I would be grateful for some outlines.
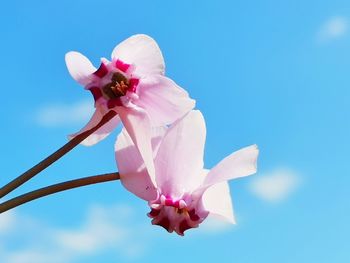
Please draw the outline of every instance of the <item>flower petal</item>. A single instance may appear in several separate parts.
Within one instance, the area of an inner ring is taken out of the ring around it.
[[[150,177],[154,185],[156,185],[155,180],[155,173],[153,157],[152,148],[151,142],[152,136],[151,126],[149,118],[146,112],[142,109],[137,107],[132,108],[115,106],[115,108],[119,115],[124,126],[133,142],[137,147],[144,162]]]
[[[81,144],[85,145],[86,146],[90,146],[95,144],[107,137],[112,131],[120,122],[120,120],[119,116],[115,116],[108,122],[99,129],[84,140]],[[98,110],[100,109],[96,109],[92,117],[86,126],[83,128],[77,133],[68,136],[71,139],[84,132],[93,128],[100,122],[104,115]]]
[[[192,111],[182,119],[172,125],[167,131],[163,139],[155,159],[156,177],[157,184],[164,195],[169,194],[174,198],[179,197],[186,192],[191,192],[201,184],[204,178],[201,172],[203,168],[203,162],[204,148],[206,133],[206,129],[204,119],[200,111]]]
[[[214,216],[224,220],[230,223],[235,224],[235,220],[233,210],[232,200],[230,194],[229,186],[227,182],[220,182],[222,183],[215,184],[208,188],[204,193],[202,198],[204,209]]]
[[[65,56],[66,65],[70,74],[74,80],[75,80],[79,83],[84,86],[86,86],[90,81],[91,74],[93,74],[96,70],[96,69],[92,64],[89,59],[80,53],[79,52],[71,51],[72,52],[68,52]]]
[[[203,186],[204,188],[221,182],[226,181],[237,178],[250,175],[255,173],[257,168],[257,164],[258,150],[257,145],[251,145],[251,146],[243,148],[233,153],[224,159],[211,170],[210,171],[204,181]]]
[[[146,169],[142,158],[137,148],[132,141],[126,130],[124,128],[118,137],[116,143],[115,147],[116,155],[116,159],[120,175],[120,179],[125,188],[139,197],[147,201],[153,200],[157,198],[157,192],[156,188],[151,179]],[[158,148],[162,137],[162,134],[158,132],[160,130],[154,130],[153,134],[152,143],[152,147],[155,152]]]
[[[164,60],[161,52],[155,40],[148,36],[143,34],[139,34],[131,37],[122,42],[115,47],[112,53],[112,59],[115,60],[120,59],[123,63],[132,64],[137,67],[135,70],[137,74],[145,75],[160,74],[164,75],[165,67]]]
[[[169,78],[159,75],[157,76],[153,76],[143,79],[141,79],[138,88],[139,99],[136,103],[147,111],[151,119],[153,125],[158,126],[171,124],[172,123],[183,116],[195,107],[195,101],[189,97],[188,93]]]

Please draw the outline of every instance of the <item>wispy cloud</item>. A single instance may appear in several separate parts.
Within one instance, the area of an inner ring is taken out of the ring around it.
[[[264,200],[270,202],[279,202],[284,200],[290,196],[297,188],[300,184],[300,179],[299,175],[295,172],[289,169],[282,168],[273,171],[264,175],[260,175],[255,177],[255,178],[250,185],[250,189],[255,195]]]
[[[0,262],[13,263],[52,263],[75,262],[82,260],[88,256],[95,256],[107,251],[116,251],[120,257],[127,259],[136,259],[142,256],[147,247],[147,243],[137,238],[143,235],[139,225],[130,225],[133,215],[133,211],[130,207],[123,205],[117,205],[108,207],[99,205],[93,205],[89,210],[85,219],[77,226],[70,228],[58,228],[48,225],[41,221],[18,214],[11,213],[1,215],[2,221],[8,225],[8,219],[16,220],[16,227],[5,233],[0,233],[0,240],[6,240],[6,243],[0,242]],[[21,247],[10,245],[11,238],[15,238],[16,242]]]
[[[81,124],[87,122],[92,115],[94,110],[93,102],[89,100],[87,101],[82,101],[71,104],[65,104],[55,103],[47,105],[39,109],[36,114],[35,118],[37,123],[42,126],[47,127],[54,127],[70,125]]]
[[[5,231],[0,232],[0,262],[13,263],[70,263],[83,262],[88,258],[95,258],[113,252],[112,261],[116,260],[125,262],[132,261],[136,262],[149,254],[152,247],[156,247],[158,243],[169,242],[182,239],[182,243],[193,238],[197,240],[202,240],[207,236],[213,234],[217,235],[233,228],[231,224],[225,223],[209,218],[197,229],[189,233],[184,237],[179,237],[174,234],[171,235],[159,227],[151,225],[148,220],[140,222],[133,208],[127,205],[119,204],[110,206],[98,205],[92,205],[88,210],[86,216],[77,223],[67,227],[58,227],[39,219],[16,213],[8,212],[0,216],[0,224],[4,223],[3,228],[10,227]]]
[[[342,16],[335,16],[330,18],[326,21],[324,23],[319,30],[317,37],[317,40],[321,42],[326,42],[340,38],[344,36],[348,32],[349,22],[347,18]]]
[[[15,214],[11,211],[10,211],[6,213],[1,215],[0,218],[0,235],[10,231],[12,230],[16,223],[16,219]]]
[[[199,230],[200,233],[207,234],[218,234],[226,231],[231,230],[235,227],[234,225],[225,221],[219,219],[212,216],[209,216],[200,226],[198,230]]]

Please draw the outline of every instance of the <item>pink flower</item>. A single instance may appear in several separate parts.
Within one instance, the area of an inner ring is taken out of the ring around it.
[[[87,125],[77,133],[70,136],[73,137],[96,126],[101,119],[108,111],[113,110],[118,114],[111,120],[82,142],[86,145],[93,145],[106,137],[121,121],[146,162],[150,169],[152,160],[147,159],[151,151],[151,127],[156,126],[168,125],[180,118],[193,108],[195,104],[194,100],[190,99],[187,92],[178,86],[175,82],[164,76],[165,67],[163,57],[157,43],[147,35],[134,35],[121,43],[114,48],[111,61],[102,57],[100,66],[97,70],[88,59],[80,53],[72,51],[66,54],[66,63],[71,76],[78,82],[91,92],[95,100],[95,112]]]
[[[169,232],[175,232],[181,236],[188,229],[197,227],[209,214],[215,215],[232,223],[235,223],[229,189],[228,180],[250,175],[256,172],[256,165],[258,150],[256,145],[249,146],[231,154],[209,171],[203,168],[203,160],[206,131],[205,123],[201,111],[191,111],[190,113],[167,129],[154,129],[152,143],[155,170],[154,173],[148,172],[131,139],[125,131],[119,135],[116,144],[116,158],[122,183],[131,192],[148,202],[151,209],[148,215],[152,220],[152,224],[162,226]]]

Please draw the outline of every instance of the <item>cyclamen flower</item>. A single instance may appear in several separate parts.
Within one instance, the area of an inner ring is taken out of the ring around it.
[[[200,111],[192,111],[187,115],[168,128],[154,130],[152,144],[155,169],[154,173],[148,172],[134,144],[125,130],[119,135],[116,144],[116,159],[119,170],[121,181],[126,188],[139,197],[147,201],[151,209],[148,215],[152,220],[152,224],[161,226],[169,232],[175,232],[182,236],[187,229],[198,227],[201,222],[206,219],[209,214],[215,215],[231,223],[235,223],[229,189],[228,180],[250,175],[256,172],[256,165],[258,150],[256,145],[249,146],[231,154],[209,171],[203,168],[203,160],[206,131],[204,119]]]
[[[151,160],[146,160],[151,150],[150,142],[151,138],[150,129],[154,126],[161,126],[170,124],[183,116],[194,107],[195,101],[189,98],[188,93],[171,80],[164,76],[165,67],[163,57],[157,43],[147,35],[134,35],[121,43],[114,48],[111,61],[101,58],[101,64],[97,70],[88,59],[80,53],[72,51],[66,54],[66,61],[67,67],[72,77],[92,93],[95,101],[95,112],[87,125],[77,133],[70,137],[74,137],[96,126],[102,118],[108,111],[113,110],[118,114],[106,124],[82,142],[86,145],[93,145],[106,137],[121,121],[147,163],[151,166]]]

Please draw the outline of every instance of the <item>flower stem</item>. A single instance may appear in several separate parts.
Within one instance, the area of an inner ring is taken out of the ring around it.
[[[75,137],[55,152],[21,175],[1,188],[0,189],[0,199],[6,195],[14,190],[32,178],[37,174],[45,169],[53,163],[59,159],[74,148],[79,144],[85,139],[96,131],[104,125],[114,117],[117,113],[112,110],[105,114],[99,123],[95,127],[80,134]]]
[[[19,196],[4,202],[0,204],[0,214],[9,210],[16,207],[39,198],[43,197],[59,192],[75,188],[99,183],[112,181],[120,179],[119,173],[118,172],[114,173],[111,173],[86,177],[65,182],[56,184],[39,189]]]

